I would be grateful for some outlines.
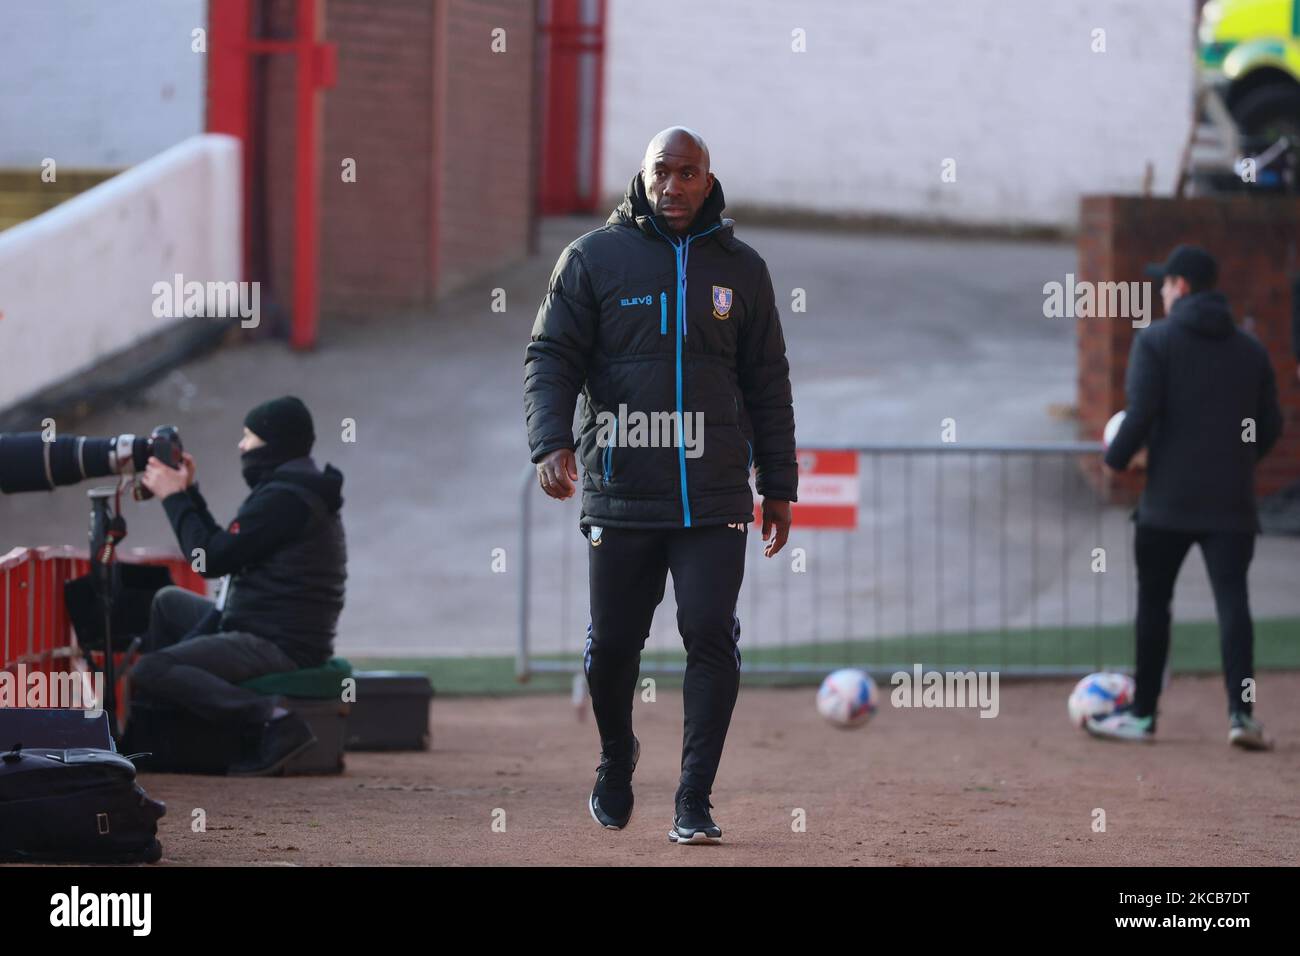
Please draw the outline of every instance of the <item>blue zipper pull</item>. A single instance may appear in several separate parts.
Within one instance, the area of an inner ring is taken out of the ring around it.
[[[688,335],[687,325],[685,283],[684,280],[679,292],[679,308],[682,318],[682,337],[684,338]]]
[[[689,248],[690,238],[686,237],[682,243],[682,251],[680,271],[679,306],[682,317],[682,334],[684,339],[688,334],[688,320],[686,304],[687,278],[687,271],[689,255]]]

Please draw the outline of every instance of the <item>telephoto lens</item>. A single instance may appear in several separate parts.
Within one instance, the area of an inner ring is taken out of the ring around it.
[[[110,438],[96,438],[84,436],[60,436],[48,440],[42,432],[0,433],[0,493],[7,494],[48,490],[94,478],[117,474],[137,475],[143,472],[151,455],[173,468],[181,467],[183,449],[178,430],[173,426],[158,426],[149,437],[125,434]],[[138,488],[136,498],[150,497],[144,488]]]

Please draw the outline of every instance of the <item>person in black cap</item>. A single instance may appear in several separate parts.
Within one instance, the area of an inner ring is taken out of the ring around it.
[[[261,725],[259,751],[229,770],[232,774],[257,775],[273,773],[316,741],[305,720],[239,684],[268,674],[322,666],[331,658],[337,619],[343,605],[347,550],[340,515],[342,474],[330,464],[321,472],[310,456],[315,437],[311,415],[299,398],[283,397],[261,404],[247,414],[240,446],[243,476],[251,491],[227,528],[217,525],[195,483],[196,461],[186,452],[181,471],[151,459],[142,481],[161,501],[182,550],[205,578],[229,577],[222,606],[180,587],[166,587],[155,595],[143,655],[130,673],[131,694],[180,706],[214,723]]]
[[[1253,625],[1248,601],[1247,574],[1259,528],[1254,491],[1254,469],[1277,441],[1283,427],[1274,374],[1267,351],[1258,340],[1235,325],[1225,295],[1215,290],[1219,270],[1213,256],[1197,246],[1179,245],[1163,264],[1147,267],[1147,274],[1162,281],[1162,298],[1167,318],[1138,333],[1133,343],[1127,370],[1125,417],[1104,458],[1109,472],[1125,470],[1141,446],[1147,445],[1147,481],[1134,515],[1138,594],[1136,625],[1136,694],[1132,706],[1085,725],[1095,736],[1125,740],[1153,740],[1157,705],[1169,652],[1172,596],[1179,569],[1192,544],[1199,544],[1214,591],[1229,712],[1229,743],[1256,751],[1270,746],[1254,716]]]

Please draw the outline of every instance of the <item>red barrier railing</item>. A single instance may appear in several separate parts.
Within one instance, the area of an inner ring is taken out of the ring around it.
[[[87,574],[90,570],[87,549],[64,546],[48,546],[36,548],[16,548],[0,557],[0,670],[15,672],[20,663],[27,673],[68,673],[87,663],[93,670],[102,670],[102,651],[85,656],[76,645],[64,600],[64,586],[67,581]],[[146,564],[168,567],[175,584],[200,594],[207,594],[207,583],[184,558],[174,552],[157,549],[133,548],[119,551],[118,560],[128,564]],[[121,665],[124,656],[118,651],[114,656],[115,665]]]

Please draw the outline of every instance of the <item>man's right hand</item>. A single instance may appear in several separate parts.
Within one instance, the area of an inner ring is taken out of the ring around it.
[[[540,484],[544,492],[553,498],[561,500],[572,497],[576,489],[576,483],[579,478],[574,451],[566,448],[553,451],[545,456],[536,466]]]

